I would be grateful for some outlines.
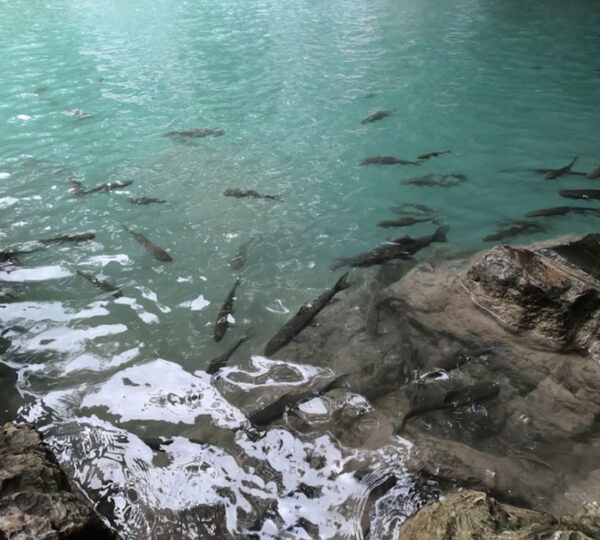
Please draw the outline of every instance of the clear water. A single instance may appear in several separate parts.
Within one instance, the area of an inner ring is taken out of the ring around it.
[[[218,444],[196,446],[197,456],[183,437],[169,447],[170,464],[153,464],[153,453],[127,432],[180,435],[206,414],[214,425],[227,429],[243,423],[243,413],[222,398],[202,368],[250,329],[254,338],[233,357],[234,369],[251,370],[269,337],[300,305],[331,285],[339,274],[330,272],[332,257],[356,254],[400,233],[375,227],[378,221],[395,217],[387,208],[408,202],[426,204],[450,227],[448,251],[477,250],[502,221],[518,219],[532,209],[579,203],[560,198],[559,189],[597,186],[594,181],[570,176],[550,182],[525,169],[558,168],[579,155],[575,170],[588,171],[600,165],[597,131],[600,109],[600,10],[597,0],[543,3],[415,0],[362,2],[186,1],[117,2],[4,0],[0,2],[0,246],[4,249],[61,234],[95,231],[96,241],[75,245],[57,244],[22,258],[20,267],[2,266],[0,275],[17,299],[0,306],[0,320],[13,344],[3,359],[20,370],[20,389],[35,400],[25,417],[48,422],[49,435],[64,462],[73,463],[83,488],[111,502],[117,525],[129,536],[147,536],[165,523],[182,523],[177,514],[201,502],[226,505],[228,532],[242,534],[235,508],[251,508],[255,499],[284,496],[255,472],[243,468]],[[323,536],[358,534],[350,500],[362,498],[359,486],[343,468],[340,446],[333,439],[301,442],[282,429],[272,436],[301,452],[321,443],[329,457],[327,474],[318,474],[327,511],[291,503],[283,523],[272,527],[274,536],[294,527],[303,511],[319,525]],[[253,238],[235,306],[236,326],[219,345],[211,337],[218,309],[238,274],[226,264],[241,244]],[[547,220],[548,230],[519,240],[597,230],[596,218],[576,215]],[[452,153],[415,166],[359,167],[357,161],[373,154],[413,159],[420,153],[451,149]],[[449,189],[403,185],[401,179],[435,172],[466,173],[469,182]],[[125,190],[76,198],[67,190],[69,173],[89,187],[110,181],[134,180]],[[223,128],[227,134],[183,145],[162,136],[168,130]],[[124,224],[143,233],[173,256],[173,263],[159,263],[122,228]],[[115,301],[76,274],[77,269],[103,276],[122,286],[124,297]],[[283,202],[223,197],[223,190],[238,187],[282,196]],[[185,465],[212,452],[210,472],[191,481]],[[280,459],[289,487],[299,482],[298,458]],[[263,447],[237,441],[237,451],[275,463]],[[132,206],[127,196],[151,196],[167,200],[165,205]],[[361,124],[361,119],[382,108],[394,114],[373,124]],[[166,398],[177,393],[198,393],[203,399],[181,403]],[[213,488],[227,486],[239,493],[235,505]],[[431,223],[411,228],[411,236],[431,233]],[[80,121],[66,109],[79,109],[94,116]],[[243,479],[254,484],[252,496],[239,490]],[[297,369],[299,379],[311,376],[307,367]],[[200,498],[197,485],[211,486]],[[125,386],[124,376],[142,387]],[[138,494],[126,499],[127,486]],[[153,515],[160,507],[173,513]],[[392,464],[401,475],[401,459]]]

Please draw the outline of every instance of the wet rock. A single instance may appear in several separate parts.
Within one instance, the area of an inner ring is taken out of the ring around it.
[[[17,375],[16,371],[5,364],[0,362],[0,424],[2,425],[7,422],[15,419],[19,408],[24,402],[24,400],[16,389]]]
[[[46,449],[39,434],[29,425],[16,426],[10,423],[4,425],[0,434],[0,537],[9,539],[13,538],[76,539],[103,539],[116,537],[93,510],[90,504],[69,481],[52,454]]]
[[[582,268],[565,266],[558,260],[553,260],[540,252],[507,246],[497,246],[487,253],[467,272],[463,282],[476,304],[513,332],[526,331],[549,347],[559,350],[572,350],[593,351],[598,347],[600,320],[600,282]],[[579,254],[574,242],[569,249]]]
[[[454,493],[442,501],[425,507],[402,525],[400,536],[406,540],[420,540],[424,538],[431,540],[447,540],[477,538],[502,538],[508,540],[524,540],[533,538],[581,540],[598,537],[593,535],[588,535],[584,529],[589,520],[588,516],[578,516],[565,523],[560,523],[551,515],[503,504],[479,491],[467,491],[463,493]],[[597,530],[593,522],[587,530],[592,531]]]

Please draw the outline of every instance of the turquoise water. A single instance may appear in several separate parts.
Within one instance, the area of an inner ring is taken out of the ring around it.
[[[576,203],[559,197],[558,189],[598,187],[594,181],[572,176],[547,181],[527,169],[559,168],[578,155],[575,170],[588,171],[600,165],[597,131],[600,108],[600,11],[597,0],[537,3],[476,1],[277,2],[272,0],[179,2],[32,2],[0,1],[0,197],[2,250],[61,234],[96,232],[93,243],[55,245],[21,258],[21,267],[0,267],[0,279],[8,282],[16,300],[1,305],[0,320],[13,344],[4,359],[20,371],[20,389],[35,400],[25,417],[39,422],[50,413],[53,425],[78,422],[89,430],[138,430],[150,419],[177,435],[177,425],[193,424],[199,409],[169,411],[134,401],[144,397],[115,385],[126,371],[144,379],[152,390],[198,383],[209,393],[212,382],[198,372],[246,331],[254,335],[231,362],[247,369],[273,332],[303,303],[333,284],[339,274],[328,269],[334,257],[354,255],[400,234],[430,234],[431,223],[397,231],[375,227],[377,221],[397,217],[387,208],[409,202],[429,205],[450,228],[448,246],[424,251],[419,257],[484,248],[482,238],[496,230],[499,222],[518,219],[532,209]],[[235,306],[236,325],[219,345],[211,338],[217,311],[238,275],[227,264],[240,245],[252,238]],[[545,220],[547,230],[514,241],[598,230],[595,217],[576,215]],[[421,153],[451,149],[451,153],[414,166],[358,167],[359,160],[372,155],[391,155],[411,160]],[[401,184],[401,180],[430,173],[467,174],[468,182],[449,189]],[[105,182],[134,180],[126,189],[76,198],[68,191],[68,174],[89,188]],[[227,134],[184,145],[163,136],[166,131],[218,127]],[[142,233],[172,254],[173,263],[159,263],[122,229],[123,225]],[[105,277],[121,286],[125,297],[115,300],[76,274],[77,269]],[[243,188],[282,196],[283,202],[223,197],[226,188]],[[150,525],[147,519],[128,526],[123,507],[107,496],[118,508],[116,524],[131,534]],[[100,467],[101,460],[86,455],[85,448],[63,456],[63,460]],[[168,201],[164,205],[132,206],[127,196],[154,196]],[[384,108],[394,112],[379,122],[361,125],[362,118]],[[175,512],[185,507],[165,502],[171,495],[147,499],[150,507],[168,506]],[[97,475],[77,478],[91,492],[97,488]],[[228,510],[228,530],[240,532],[233,511]],[[57,449],[70,437],[57,431],[52,434]],[[93,117],[80,120],[66,110],[79,109]],[[326,512],[320,522],[337,530]],[[368,273],[358,270],[353,277],[358,283]],[[89,445],[102,448],[97,435]]]

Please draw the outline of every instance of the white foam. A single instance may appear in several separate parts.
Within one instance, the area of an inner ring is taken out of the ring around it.
[[[10,173],[6,172],[0,172],[0,180],[4,180],[9,178],[11,176]]]
[[[24,282],[43,281],[68,277],[73,275],[70,271],[63,267],[58,265],[52,265],[33,268],[21,268],[8,272],[4,271],[0,271],[0,280],[11,282]]]
[[[201,293],[196,299],[179,304],[179,307],[189,307],[191,311],[199,311],[210,305],[210,301],[207,301]]]

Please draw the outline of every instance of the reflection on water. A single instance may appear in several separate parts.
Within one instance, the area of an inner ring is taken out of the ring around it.
[[[449,243],[430,248],[418,257],[440,256],[483,247],[482,239],[508,220],[520,220],[530,210],[562,205],[559,189],[587,187],[579,177],[561,177],[548,183],[531,169],[561,167],[576,155],[584,172],[597,166],[599,11],[592,0],[568,7],[557,1],[524,7],[518,2],[461,1],[445,4],[421,0],[329,3],[228,2],[61,2],[43,5],[17,0],[1,3],[0,168],[0,307],[1,337],[8,346],[1,359],[17,371],[19,392],[29,400],[20,416],[43,426],[59,458],[125,536],[255,535],[274,538],[388,536],[410,512],[438,494],[434,485],[416,485],[402,464],[409,442],[389,434],[365,397],[339,388],[325,395],[303,395],[340,375],[322,367],[318,354],[308,364],[289,364],[284,348],[272,360],[261,356],[267,341],[304,303],[315,299],[340,277],[329,270],[333,258],[354,256],[399,235],[375,224],[398,217],[390,208],[427,204],[440,224],[450,226]],[[284,413],[284,427],[255,433],[246,420],[257,407],[291,392],[304,396],[296,409]],[[526,239],[594,229],[593,216],[569,213]],[[220,344],[212,339],[216,316],[238,274],[241,278],[227,335]],[[357,166],[368,156],[392,156],[412,162],[418,154],[452,149],[417,165]],[[469,179],[448,189],[403,183],[409,177],[453,174]],[[251,338],[214,377],[203,372],[210,362],[248,333]],[[195,138],[192,146],[162,135],[188,129],[223,129],[223,136]],[[172,256],[173,262],[159,262],[123,229],[136,230]],[[39,245],[38,239],[93,231],[94,242]],[[280,195],[283,201],[223,196],[228,188]],[[139,437],[172,437],[163,451],[153,451]],[[360,424],[357,434],[335,425],[338,412]],[[128,186],[77,196],[84,189],[127,180]],[[409,229],[413,238],[432,233],[435,228],[426,221]],[[120,297],[82,277],[78,272],[121,289]],[[160,198],[165,204],[132,205],[128,197]],[[379,122],[360,123],[378,111],[392,112]],[[356,270],[352,278],[356,288],[372,274]]]

